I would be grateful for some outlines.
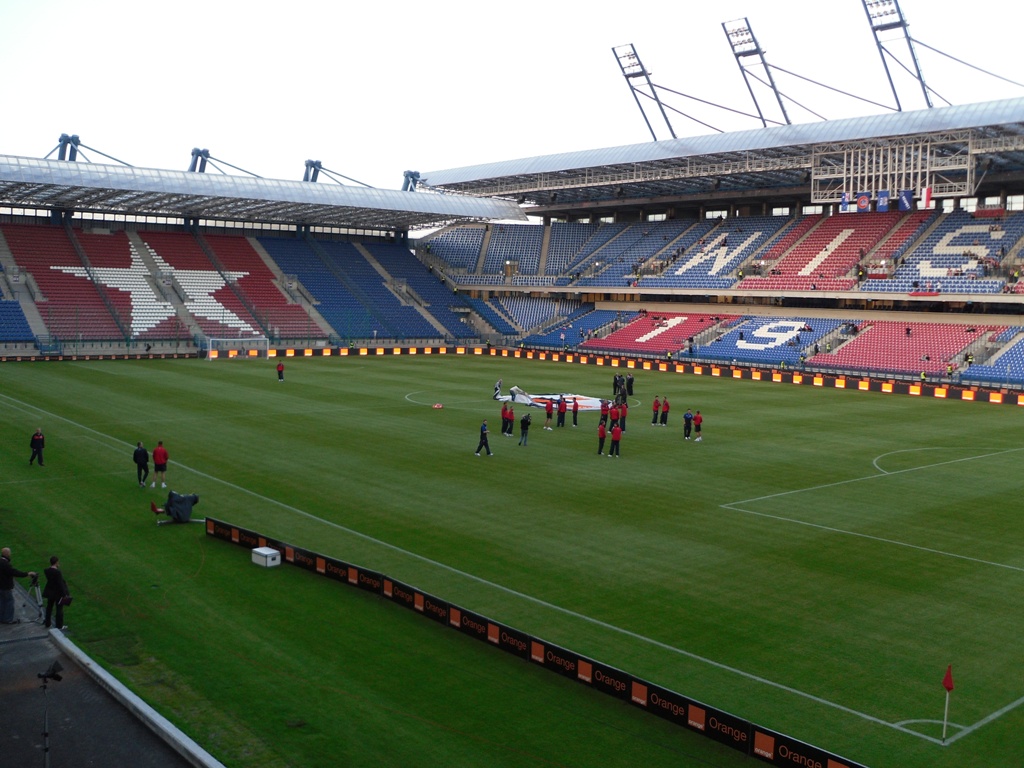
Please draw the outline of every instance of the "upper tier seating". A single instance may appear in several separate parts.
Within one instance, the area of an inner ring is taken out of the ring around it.
[[[601,225],[591,224],[552,222],[545,271],[546,275],[558,277],[568,272],[569,265],[583,250],[586,244],[597,232]]]
[[[856,275],[851,275],[861,258],[875,247],[900,220],[901,214],[896,212],[883,213],[854,213],[834,215],[824,219],[799,242],[792,246],[770,269],[769,276],[745,277],[736,287],[742,290],[848,290],[856,284]]]
[[[309,316],[301,305],[290,303],[277,285],[275,275],[248,241],[244,237],[225,235],[204,235],[205,240],[224,269],[239,276],[236,282],[238,288],[244,295],[264,328],[269,329],[275,338],[296,339],[326,339],[326,334]]]
[[[184,305],[204,334],[213,337],[246,338],[264,335],[264,331],[226,281],[246,276],[241,273],[220,274],[192,235],[187,233],[146,231],[140,233],[159,269],[173,277],[184,293]]]
[[[553,300],[538,297],[515,295],[496,299],[504,311],[509,315],[524,329],[532,329],[547,324],[555,315],[557,305]]]
[[[619,328],[602,338],[592,338],[583,344],[584,349],[616,351],[628,353],[661,355],[687,348],[689,338],[696,337],[710,329],[735,320],[736,316],[715,316],[703,314],[690,315],[674,313],[651,312],[647,314],[634,315],[625,327]]]
[[[107,307],[63,228],[55,226],[2,225],[1,229],[17,265],[32,275],[43,296],[36,304],[43,321],[52,336],[63,342],[78,340],[123,340],[124,336]]]
[[[518,262],[518,275],[536,275],[538,271],[544,228],[536,225],[504,224],[496,224],[492,226],[482,273],[503,275],[505,262],[510,261]]]
[[[470,272],[475,271],[486,229],[483,225],[464,225],[450,228],[437,233],[426,240],[425,245],[431,254],[442,259],[452,267]]]
[[[930,375],[945,375],[947,364],[957,366],[965,348],[987,335],[993,336],[1005,330],[1005,326],[969,326],[951,324],[913,323],[889,321],[862,322],[858,333],[848,336],[848,341],[839,345],[831,352],[823,352],[808,359],[808,364],[817,367],[872,371],[889,371],[913,374],[923,372]]]
[[[633,224],[594,253],[593,261],[601,263],[596,275],[581,277],[576,283],[581,286],[608,286],[619,287],[632,283],[634,278],[626,278],[657,254],[671,252],[675,242],[681,235],[697,223],[692,220],[672,220],[660,222],[646,222]]]
[[[675,250],[669,258],[669,263],[660,275],[640,278],[639,287],[699,288],[704,289],[727,289],[735,283],[734,273],[740,265],[794,221],[790,218],[775,216],[756,216],[727,220],[709,232],[704,228],[708,223],[702,223],[692,235],[689,230],[680,241],[692,240]]]
[[[1004,280],[996,276],[997,267],[1014,246],[1024,235],[1024,214],[1018,213],[1008,216],[1002,221],[987,219],[975,220],[967,211],[955,211],[943,215],[939,223],[921,243],[900,258],[900,263],[891,280],[866,280],[863,290],[909,293],[917,292],[966,293],[980,294],[1000,292],[1005,284]]]

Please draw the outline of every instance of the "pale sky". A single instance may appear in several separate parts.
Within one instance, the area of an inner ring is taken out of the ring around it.
[[[380,188],[400,189],[404,169],[429,171],[525,157],[646,142],[652,139],[611,50],[632,43],[656,84],[751,113],[754,108],[721,25],[746,16],[770,64],[889,105],[894,104],[861,0],[648,0],[644,2],[553,0],[539,5],[466,0],[343,2],[336,0],[139,2],[135,0],[0,0],[0,70],[3,74],[0,154],[44,157],[63,133],[78,134],[85,144],[137,166],[186,170],[194,146],[263,177],[301,179],[306,159],[319,159],[328,169]],[[1024,5],[1014,0],[903,0],[900,4],[915,39],[981,68],[1024,83],[1019,34],[1024,25]],[[918,44],[917,53],[929,86],[955,105],[1024,95],[1024,88],[981,75]],[[884,109],[843,98],[776,71],[779,88],[829,118],[875,114]],[[662,92],[665,102],[725,131],[756,128],[760,123]],[[890,61],[904,110],[924,107],[919,86]],[[704,135],[709,129],[669,112],[677,137]],[[755,83],[755,91],[768,117],[780,117],[771,92]],[[888,48],[909,64],[901,34],[891,31]],[[659,139],[670,137],[659,115],[648,110]],[[817,119],[788,103],[793,123]]]

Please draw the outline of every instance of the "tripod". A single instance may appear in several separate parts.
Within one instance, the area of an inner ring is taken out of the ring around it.
[[[49,742],[48,702],[46,697],[48,680],[52,680],[58,682],[62,680],[62,676],[59,674],[63,669],[59,661],[55,660],[45,672],[36,675],[41,681],[44,700],[44,725],[43,730],[44,746],[43,750],[44,754],[44,762],[45,768],[49,768],[50,765]]]
[[[36,616],[32,619],[33,623],[39,624],[43,623],[43,602],[38,576],[31,579],[26,595],[30,599],[23,603],[23,607],[28,607],[31,605],[36,609]]]

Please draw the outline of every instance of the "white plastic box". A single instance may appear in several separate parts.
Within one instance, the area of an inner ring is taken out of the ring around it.
[[[281,562],[279,550],[269,547],[260,547],[252,549],[252,562],[262,567],[272,567],[279,566]]]

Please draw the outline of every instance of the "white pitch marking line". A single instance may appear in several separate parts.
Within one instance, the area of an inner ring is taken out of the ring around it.
[[[518,591],[467,572],[315,515],[280,501],[177,462],[170,462],[197,475],[279,507],[293,513],[448,572],[535,604],[681,656],[817,703],[936,744],[942,744],[940,740],[837,703],[679,648]],[[112,441],[123,447],[130,444],[59,415],[0,394],[0,399],[28,408]],[[1022,699],[993,714],[971,728],[994,719],[1024,701]],[[946,744],[964,735],[963,731],[946,740]]]

